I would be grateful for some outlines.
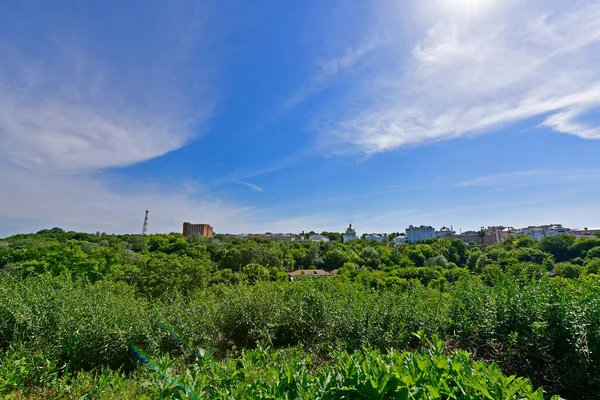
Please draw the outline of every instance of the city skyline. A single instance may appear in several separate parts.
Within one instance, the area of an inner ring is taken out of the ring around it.
[[[361,232],[397,232],[411,225],[453,226],[457,232],[498,225],[521,227],[557,222],[572,228],[600,227],[600,69],[600,4],[596,2],[469,0],[310,2],[287,4],[271,0],[257,6],[239,1],[151,3],[108,1],[98,5],[68,1],[50,5],[31,0],[0,5],[0,49],[4,55],[0,78],[0,237],[54,227],[83,232],[140,233],[146,207],[150,210],[148,233],[180,232],[182,221],[209,223],[218,232],[343,232],[350,219]]]

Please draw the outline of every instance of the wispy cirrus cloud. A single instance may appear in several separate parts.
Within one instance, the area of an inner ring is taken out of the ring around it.
[[[505,188],[508,186],[517,187],[563,183],[587,182],[600,180],[600,171],[596,170],[560,170],[529,170],[490,175],[462,181],[456,184],[457,187],[482,187]]]
[[[246,186],[254,190],[259,192],[263,192],[264,191],[263,188],[251,183],[243,181],[239,181],[235,183]]]
[[[413,23],[412,30],[416,39],[410,53],[400,46],[402,34],[392,35],[384,57],[374,53],[370,63],[380,63],[381,68],[356,84],[352,82],[347,96],[328,109],[314,126],[326,151],[337,152],[343,144],[368,153],[380,152],[400,147],[476,134],[494,129],[502,125],[534,117],[545,117],[544,124],[558,131],[588,139],[599,139],[597,127],[584,125],[577,119],[581,114],[595,110],[600,104],[600,72],[596,67],[600,61],[600,3],[594,0],[573,2],[545,1],[496,1],[466,2],[437,0],[404,6],[406,12],[413,12],[418,23]],[[401,16],[400,10],[385,2],[380,13]]]
[[[143,162],[179,148],[202,133],[216,99],[211,84],[212,66],[190,68],[190,59],[199,54],[209,54],[211,40],[206,22],[209,18],[208,9],[190,2],[165,3],[145,2],[142,7],[114,3],[98,8],[35,5],[24,3],[15,8],[5,7],[0,15],[0,55],[0,148],[0,232],[4,234],[40,229],[52,225],[80,231],[140,232],[140,215],[147,206],[151,209],[151,232],[179,231],[182,220],[209,218],[215,225],[235,224],[247,211],[247,207],[213,198],[189,186],[165,188],[154,180],[155,187],[140,187],[139,182],[131,181],[112,186],[102,174],[102,170]]]
[[[211,113],[214,101],[208,81],[184,85],[182,79],[189,76],[186,69],[187,60],[197,51],[204,51],[206,44],[200,34],[204,29],[198,20],[204,18],[195,11],[182,18],[180,7],[165,6],[155,16],[150,12],[138,15],[146,24],[143,29],[131,30],[126,20],[106,21],[111,30],[102,33],[108,37],[119,33],[133,47],[121,50],[117,44],[109,53],[97,45],[97,38],[91,33],[84,35],[80,30],[72,31],[69,23],[61,24],[57,21],[43,21],[47,29],[41,37],[29,32],[18,36],[18,27],[14,28],[14,36],[0,37],[0,52],[4,55],[0,69],[0,156],[11,163],[28,168],[77,171],[130,165],[156,157],[179,148],[198,135]],[[25,6],[20,10],[30,18],[36,13]]]
[[[288,110],[295,107],[305,101],[311,96],[321,91],[327,87],[335,76],[351,69],[358,63],[372,52],[387,42],[388,38],[383,35],[376,35],[360,42],[356,45],[347,47],[341,55],[332,57],[317,61],[318,72],[304,83],[301,88],[288,97],[283,104],[283,109]]]

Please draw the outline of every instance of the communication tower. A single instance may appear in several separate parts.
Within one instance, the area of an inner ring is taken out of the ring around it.
[[[148,217],[149,211],[147,208],[145,211],[145,216],[143,224],[142,233],[142,235],[146,235],[148,232]]]

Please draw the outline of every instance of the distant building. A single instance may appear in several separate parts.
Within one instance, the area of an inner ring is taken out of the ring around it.
[[[328,242],[329,240],[330,239],[326,236],[318,234],[314,234],[316,235],[310,235],[308,239],[311,242]]]
[[[455,230],[454,232],[452,228],[448,228],[444,226],[440,230],[435,232],[436,236],[434,236],[439,238],[443,237],[454,236],[455,234]]]
[[[334,274],[321,269],[313,269],[315,270],[307,269],[302,270],[297,270],[289,272],[288,274],[290,281],[298,280],[302,278],[315,278],[328,277]]]
[[[513,234],[514,228],[510,227],[498,226],[489,226],[485,229],[486,235],[494,237],[496,243],[501,242],[505,240]]]
[[[437,238],[435,230],[432,226],[426,226],[422,225],[418,227],[411,225],[406,230],[406,236],[408,242],[413,243],[426,240],[432,238]]]
[[[393,239],[394,243],[398,244],[399,243],[407,242],[408,240],[407,236],[398,236]]]
[[[534,240],[538,241],[547,236],[555,236],[561,234],[568,234],[572,231],[568,228],[566,228],[559,224],[554,225],[532,226],[525,228],[519,229],[514,232],[514,235],[518,235],[523,234],[530,237]]]
[[[468,231],[454,236],[457,238],[467,243],[490,244],[497,243],[496,236],[487,234],[487,232],[485,236],[480,236],[477,232],[473,231]]]
[[[504,241],[507,237],[511,235],[514,229],[502,226],[488,226],[487,228],[481,227],[480,231],[486,234],[482,236],[477,232],[473,231],[469,231],[456,235],[455,237],[469,243],[492,244],[498,243]]]
[[[373,241],[378,242],[380,243],[384,241],[385,235],[377,234],[369,234],[371,235],[366,235],[365,238],[366,241]]]
[[[348,241],[355,240],[357,239],[357,235],[356,232],[351,223],[350,223],[343,237],[343,243],[347,243]]]
[[[183,222],[183,236],[188,237],[192,235],[196,235],[196,234],[207,237],[213,237],[213,227],[208,224],[192,224],[188,222]]]
[[[270,233],[265,233],[263,234],[226,234],[226,237],[235,237],[240,239],[253,238],[261,238],[274,240],[287,241],[304,241],[303,236],[294,234]]]
[[[590,236],[588,237],[593,237],[599,233],[600,233],[600,228],[590,228],[584,227],[586,228],[580,228],[572,229],[570,232],[571,235],[577,235],[583,237]]]

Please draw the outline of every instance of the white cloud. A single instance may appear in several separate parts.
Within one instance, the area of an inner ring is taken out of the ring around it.
[[[198,183],[191,181],[183,182],[182,187],[142,186],[136,181],[117,182],[128,190],[118,190],[99,172],[107,168],[125,166],[149,160],[179,148],[201,133],[215,100],[212,81],[217,55],[213,49],[217,39],[206,22],[211,20],[208,7],[190,2],[173,4],[149,5],[143,10],[114,4],[102,10],[102,24],[91,23],[88,30],[84,20],[61,18],[26,5],[2,16],[8,21],[26,20],[39,26],[35,31],[16,25],[6,27],[0,40],[0,176],[0,235],[55,226],[81,231],[140,232],[145,208],[150,208],[150,232],[180,231],[182,221],[209,222],[218,229],[237,228],[249,208],[209,197]],[[59,15],[82,12],[85,17],[94,18],[81,9],[62,10],[59,6],[52,10]],[[203,53],[202,64],[189,60]]]
[[[573,134],[588,139],[600,139],[600,127],[590,127],[576,121],[576,118],[581,115],[581,112],[574,108],[566,111],[560,112],[553,115],[546,119],[543,123],[545,125],[551,127],[557,131],[568,134]]]
[[[412,26],[418,37],[409,55],[400,46],[403,38],[398,32],[390,42],[387,51],[372,55],[371,63],[386,64],[374,75],[367,76],[352,85],[346,98],[329,110],[315,126],[321,133],[322,145],[330,151],[336,151],[342,142],[370,153],[384,151],[403,146],[446,139],[483,132],[505,124],[537,116],[551,114],[544,123],[560,132],[576,135],[586,139],[599,138],[597,129],[580,124],[576,118],[600,105],[600,70],[596,67],[600,62],[600,2],[483,1],[476,10],[472,1],[439,0],[438,10],[433,7],[420,9],[425,26]],[[381,12],[399,12],[388,7]],[[380,53],[386,53],[386,59],[378,59]],[[451,6],[454,12],[441,12]]]
[[[44,34],[38,37],[34,31],[19,35],[7,30],[7,36],[0,38],[0,53],[4,54],[0,68],[0,158],[27,168],[61,170],[86,170],[130,165],[156,157],[181,147],[198,134],[211,113],[214,98],[208,79],[201,79],[213,66],[206,64],[196,68],[192,77],[187,64],[193,52],[206,51],[208,40],[197,31],[206,31],[197,20],[201,18],[193,12],[181,15],[186,6],[180,3],[176,6],[165,5],[156,15],[140,13],[140,24],[133,30],[125,19],[106,21],[106,32],[84,31],[77,23],[56,25],[52,17],[28,16],[43,19]],[[114,35],[120,36],[124,43],[112,43],[108,50],[101,44],[115,39]],[[26,6],[21,13],[32,12]],[[118,7],[114,11],[118,14],[123,11]]]
[[[19,103],[15,98],[7,98],[6,91],[0,100],[0,130],[4,133],[0,136],[1,152],[10,162],[29,168],[49,168],[59,170],[82,170],[129,165],[156,157],[181,147],[192,135],[183,124],[171,116],[149,115],[136,115],[135,111],[110,107],[99,107],[66,102],[56,98],[40,101],[33,99],[25,103]]]

